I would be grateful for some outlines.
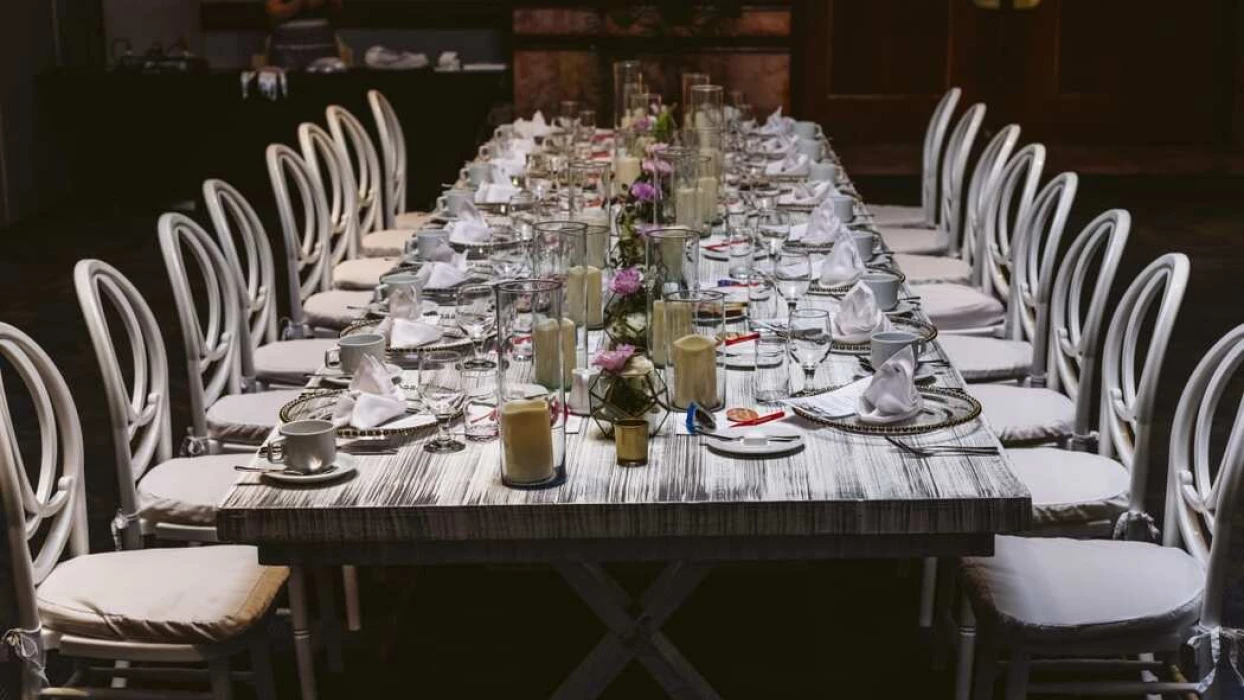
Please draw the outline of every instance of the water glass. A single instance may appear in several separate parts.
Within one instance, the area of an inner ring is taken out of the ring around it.
[[[459,288],[456,295],[455,318],[457,324],[472,342],[472,357],[464,362],[464,367],[471,369],[495,368],[495,363],[485,357],[482,351],[484,342],[495,326],[495,301],[493,289],[488,285],[468,285]]]
[[[464,436],[469,441],[490,441],[498,436],[498,427],[496,407],[497,377],[496,368],[490,369],[464,369],[463,380],[465,396],[464,421]]]
[[[516,242],[511,244],[492,247],[490,254],[490,260],[495,278],[499,281],[510,280],[530,276],[532,272],[532,253],[530,244],[523,242]]]
[[[775,288],[787,303],[789,309],[793,311],[796,307],[799,300],[805,296],[811,284],[812,278],[812,268],[810,256],[805,252],[789,250],[782,250],[773,261],[772,274]]]
[[[571,131],[576,125],[579,114],[579,102],[572,100],[562,100],[559,109],[558,123],[564,130]]]
[[[755,352],[753,381],[752,381],[754,397],[757,403],[775,403],[790,397],[790,377],[786,359],[790,351],[787,339],[775,333],[762,331],[760,337],[754,342]]]
[[[760,209],[752,214],[749,223],[749,227],[756,231],[760,238],[768,242],[770,255],[776,257],[791,234],[791,219],[789,213],[784,211]]]
[[[792,355],[798,362],[804,374],[804,391],[813,389],[815,375],[819,367],[829,354],[832,340],[829,311],[822,309],[800,309],[790,312],[789,333]]]
[[[581,109],[578,115],[579,139],[590,143],[594,138],[597,125],[597,117],[594,109]]]
[[[425,451],[433,453],[451,453],[463,450],[466,444],[454,439],[447,429],[448,424],[461,408],[465,395],[462,377],[463,369],[463,355],[457,350],[439,350],[421,353],[419,368],[419,392],[423,405],[435,416],[437,423],[437,433],[434,439],[424,446]]]
[[[750,279],[755,268],[755,258],[758,247],[750,229],[745,226],[727,228],[727,246],[729,260],[728,273],[732,279],[741,280],[746,280]]]

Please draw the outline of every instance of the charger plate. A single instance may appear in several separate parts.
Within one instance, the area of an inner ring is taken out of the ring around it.
[[[388,352],[391,357],[395,355],[403,355],[428,351],[443,350],[471,350],[472,342],[460,328],[443,324],[438,326],[442,333],[441,339],[435,342],[417,346],[389,348]],[[340,332],[340,337],[366,333],[377,333],[381,320],[363,320],[350,325]],[[485,343],[496,335],[494,331],[485,338]]]
[[[798,406],[791,406],[795,413],[813,422],[853,433],[871,435],[910,435],[928,433],[960,425],[977,419],[981,412],[981,405],[975,398],[960,390],[934,387],[918,388],[923,404],[919,412],[912,418],[889,424],[866,423],[858,415],[836,418],[825,417]]]
[[[280,409],[279,416],[283,422],[310,419],[330,420],[334,407],[341,395],[349,390],[313,390],[288,403]],[[384,438],[412,436],[435,428],[437,421],[429,414],[409,414],[389,422],[390,427],[380,427],[363,429],[347,426],[338,428],[337,435],[342,438]]]
[[[822,286],[819,279],[812,281],[807,294],[840,297],[844,295],[854,287],[856,283],[828,287]],[[902,271],[894,267],[883,265],[865,265],[866,270],[870,272],[882,272],[898,276],[900,285],[906,281],[906,276]]]
[[[921,344],[927,344],[937,337],[938,332],[936,327],[926,322],[915,319],[890,316],[890,321],[895,330],[909,331],[919,335]],[[866,340],[859,343],[848,343],[836,340],[831,343],[831,352],[842,354],[867,355],[870,350],[870,341]]]

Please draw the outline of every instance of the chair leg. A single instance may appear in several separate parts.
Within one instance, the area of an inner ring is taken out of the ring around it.
[[[213,700],[232,700],[232,683],[230,667],[230,662],[227,655],[209,660],[209,671],[211,690]]]
[[[347,630],[351,632],[357,632],[361,630],[361,611],[358,584],[358,573],[355,566],[342,566],[342,572]]]
[[[1016,649],[1011,652],[1011,661],[1008,673],[1005,700],[1024,700],[1027,696],[1027,689],[1030,667],[1030,656],[1027,651]]]
[[[923,560],[922,582],[920,596],[919,619],[919,626],[924,630],[932,628],[937,577],[937,559],[930,557]]]
[[[966,596],[961,596],[958,632],[957,657],[955,684],[955,700],[970,700],[971,694],[971,683],[977,634],[975,617],[969,601]]]
[[[305,578],[305,570],[303,566],[295,565],[290,567],[290,575],[288,585],[296,663],[302,700],[316,700],[317,692],[314,671],[314,658],[311,641],[307,608]]]
[[[267,635],[260,630],[252,634],[249,641],[252,675],[257,700],[276,700],[276,694],[273,676],[272,664]]]
[[[996,631],[987,624],[982,625],[978,623],[977,630],[977,651],[975,661],[975,671],[973,681],[972,696],[978,700],[988,700],[993,697],[994,685],[998,667],[1000,651],[997,638]]]

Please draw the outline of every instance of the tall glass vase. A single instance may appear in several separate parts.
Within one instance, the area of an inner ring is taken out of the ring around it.
[[[693,403],[712,412],[726,406],[726,375],[722,351],[722,342],[725,335],[725,296],[722,292],[697,290],[670,292],[664,295],[664,331],[666,350],[666,380],[671,390],[671,405],[676,409],[685,410]]]
[[[646,235],[646,263],[644,280],[648,301],[648,344],[649,354],[655,365],[663,366],[666,360],[666,348],[664,322],[664,295],[674,292],[694,291],[699,289],[698,274],[700,255],[699,245],[700,233],[697,229],[676,226],[651,230]]]
[[[613,67],[613,121],[615,128],[624,128],[623,119],[627,102],[627,94],[628,90],[642,89],[643,76],[640,62],[635,60],[614,61]]]
[[[574,368],[587,366],[588,336],[586,319],[591,315],[590,310],[593,300],[598,306],[601,300],[602,274],[598,266],[590,275],[582,262],[587,258],[587,242],[588,225],[582,222],[568,221],[542,221],[534,225],[535,233],[533,255],[536,278],[559,282],[562,295],[559,308],[563,314],[563,321],[573,342],[569,347],[569,356],[564,358],[567,368],[566,385],[569,386],[571,372]]]

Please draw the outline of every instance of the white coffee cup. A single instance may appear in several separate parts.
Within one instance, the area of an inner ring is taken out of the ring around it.
[[[874,371],[878,370],[890,357],[906,347],[912,347],[915,357],[919,358],[919,344],[922,338],[914,332],[902,330],[889,330],[874,332],[870,338],[870,353],[869,358]]]
[[[810,170],[808,179],[811,181],[824,181],[836,183],[838,179],[838,166],[833,163],[824,161],[815,162],[810,165]]]
[[[796,144],[796,151],[801,154],[806,155],[812,161],[820,160],[823,156],[823,145],[821,141],[817,139],[808,139],[800,138]]]
[[[446,213],[451,216],[459,216],[466,206],[474,202],[474,190],[459,188],[453,188],[448,190],[441,196],[436,199],[436,210]]]
[[[850,236],[852,241],[856,247],[862,261],[868,263],[875,255],[876,236],[868,231],[851,231]]]
[[[277,429],[281,437],[273,440],[260,448],[260,455],[275,463],[284,464],[287,470],[310,474],[316,473],[331,467],[336,459],[337,453],[336,442],[337,430],[332,422],[325,420],[296,420],[282,425]]]
[[[809,121],[796,121],[794,125],[794,133],[799,137],[803,139],[814,139],[819,138],[821,131],[821,127],[817,122]]]
[[[477,188],[481,185],[490,181],[492,173],[492,164],[478,161],[474,161],[466,165],[463,171],[467,182],[473,187]]]
[[[363,333],[343,337],[338,340],[337,347],[329,350],[325,354],[325,365],[330,368],[339,368],[343,374],[353,374],[361,364],[366,356],[371,356],[383,363],[385,359],[386,341],[384,335],[371,333]]]
[[[872,292],[878,307],[885,311],[893,310],[898,304],[898,296],[901,285],[901,279],[896,275],[888,272],[876,271],[869,271],[862,276],[861,280]]]
[[[834,210],[836,216],[845,223],[849,223],[853,221],[855,217],[855,200],[851,196],[840,194],[833,194],[830,197]]]

